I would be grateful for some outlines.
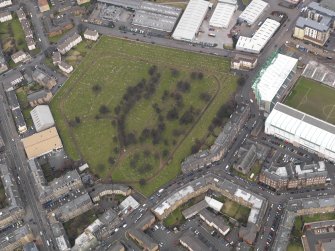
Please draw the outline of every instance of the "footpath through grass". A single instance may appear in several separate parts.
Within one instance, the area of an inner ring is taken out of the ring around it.
[[[327,86],[319,82],[302,77],[301,77],[296,84],[296,85],[286,100],[285,104],[306,113],[333,124],[335,124],[335,89]]]
[[[229,61],[223,58],[199,54],[115,38],[103,37],[88,53],[71,77],[53,99],[51,105],[52,111],[66,151],[73,160],[82,158],[89,163],[91,171],[102,179],[111,177],[113,181],[129,183],[147,196],[162,185],[178,175],[181,161],[191,153],[191,149],[197,149],[204,144],[211,144],[215,138],[214,133],[219,125],[213,125],[213,119],[220,108],[230,100],[237,87],[236,79],[229,74]]]

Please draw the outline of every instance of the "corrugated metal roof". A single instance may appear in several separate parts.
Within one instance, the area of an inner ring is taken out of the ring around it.
[[[265,69],[261,75],[260,79],[254,83],[253,88],[255,92],[259,94],[261,100],[264,101],[271,102],[274,98],[278,91],[289,75],[294,68],[298,61],[297,59],[282,54],[278,54],[276,58],[274,58],[270,65]]]
[[[194,39],[195,35],[198,31],[207,12],[208,11],[209,3],[208,1],[200,0],[190,0],[190,1],[185,10],[172,36],[174,39],[181,40],[191,41]]]
[[[289,141],[298,143],[303,146],[324,156],[329,159],[334,160],[335,158],[335,126],[329,123],[297,110],[280,103],[277,103],[265,122],[265,132],[269,134],[273,134],[279,137],[282,137]],[[290,136],[287,132],[293,133]]]
[[[244,51],[254,53],[260,53],[260,52],[271,38],[280,26],[280,23],[272,19],[269,18],[268,17],[262,25],[251,38],[243,36],[240,36],[236,45],[236,49],[242,51]]]
[[[253,0],[240,15],[239,18],[244,21],[251,25],[254,24],[259,17],[267,6],[269,4],[261,0]]]
[[[218,3],[211,18],[209,22],[210,26],[221,28],[227,28],[236,9],[236,5],[229,4],[223,3]]]

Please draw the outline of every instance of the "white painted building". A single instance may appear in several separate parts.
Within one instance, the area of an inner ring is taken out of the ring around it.
[[[249,25],[253,25],[262,14],[269,4],[261,0],[253,0],[245,9],[241,14],[239,17],[239,20],[248,23]]]
[[[59,69],[68,74],[72,72],[73,70],[73,66],[63,61],[62,61],[59,63],[58,64]]]
[[[301,147],[311,152],[318,154],[320,157],[335,161],[335,126],[329,123],[280,103],[277,103],[268,117],[265,122],[265,133],[271,135],[275,136],[289,142],[298,147]]]
[[[12,5],[12,1],[10,0],[0,0],[0,8],[1,8]]]
[[[210,2],[203,0],[190,0],[172,36],[174,39],[179,40],[189,41],[190,42],[194,40],[196,35],[197,34],[202,23],[207,13],[209,6]]]
[[[280,26],[280,23],[272,19],[268,18],[267,18],[262,25],[250,39],[250,37],[240,36],[237,42],[236,46],[236,50],[241,51],[249,52],[250,53],[259,54],[272,37],[277,30]]]
[[[92,30],[88,29],[84,32],[84,38],[90,40],[97,41],[98,37],[99,39],[99,34],[96,30]]]
[[[35,125],[36,132],[40,132],[45,130],[53,126],[54,126],[55,123],[49,107],[48,105],[37,105],[30,113],[33,121],[34,127]]]
[[[57,50],[62,54],[64,54],[70,50],[82,41],[82,37],[78,34],[76,33],[74,34],[66,39],[66,40],[58,45]]]
[[[275,97],[282,86],[285,82],[291,72],[294,71],[296,66],[298,62],[298,59],[281,54],[278,54],[270,63],[268,67],[261,72],[259,77],[255,81],[252,87],[256,97],[258,103],[261,109],[269,113],[274,105],[274,101]]]
[[[2,23],[7,21],[12,20],[12,16],[10,12],[6,11],[4,11],[0,13],[0,22]]]
[[[16,64],[25,60],[28,58],[28,55],[24,52],[21,50],[11,55],[11,57],[15,64]]]
[[[232,17],[237,8],[237,5],[229,4],[225,3],[221,3],[219,2],[216,7],[212,16],[209,22],[210,27],[223,28],[227,29],[229,25]]]

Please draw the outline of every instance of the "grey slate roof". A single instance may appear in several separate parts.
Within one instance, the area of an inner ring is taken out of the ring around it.
[[[300,28],[305,28],[306,26],[322,32],[324,32],[328,30],[329,28],[328,26],[322,23],[320,23],[311,19],[306,18],[302,17],[299,17],[296,23],[296,26]]]

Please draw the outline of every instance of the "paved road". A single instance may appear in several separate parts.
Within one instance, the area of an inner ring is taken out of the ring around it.
[[[24,202],[26,202],[26,211],[32,211],[34,220],[37,224],[39,230],[45,234],[42,237],[44,244],[43,250],[53,250],[48,248],[46,244],[46,239],[52,239],[53,237],[51,232],[50,225],[47,219],[44,211],[41,207],[39,202],[35,194],[35,189],[32,184],[33,184],[33,180],[30,174],[21,140],[17,133],[15,128],[14,123],[10,114],[8,106],[2,86],[1,85],[0,96],[0,114],[1,120],[0,127],[6,147],[6,154],[8,158],[10,163],[14,163],[11,166],[13,172],[17,173],[21,181],[19,185],[20,189],[24,192],[23,194],[24,198]],[[36,236],[40,236],[39,232],[35,232],[34,235]]]
[[[37,1],[21,0],[20,0],[19,3],[24,4],[26,8],[26,10],[32,15],[30,15],[35,34],[35,40],[39,45],[39,46],[42,50],[43,51],[47,49],[50,45],[49,41],[47,37],[44,32],[43,26],[42,19],[41,20],[42,15],[39,11],[37,7]],[[29,15],[28,13],[25,14]]]

